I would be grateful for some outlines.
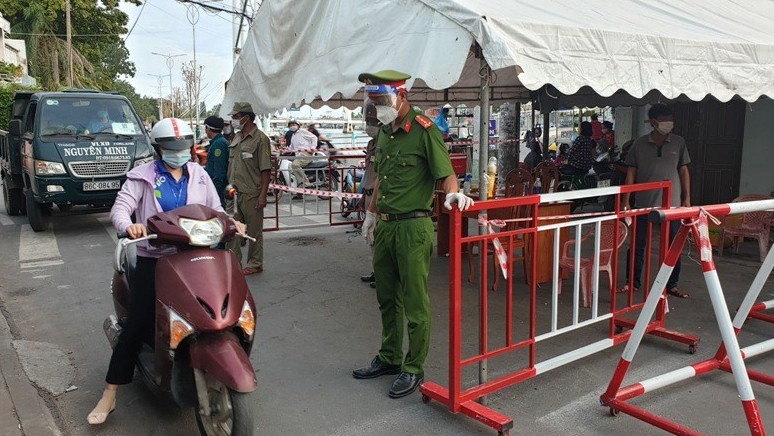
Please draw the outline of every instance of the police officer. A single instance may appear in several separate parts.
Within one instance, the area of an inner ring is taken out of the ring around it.
[[[227,174],[229,157],[229,143],[221,133],[224,127],[224,122],[222,118],[215,116],[209,116],[204,123],[206,136],[209,138],[209,146],[207,152],[207,161],[205,169],[210,176],[217,190],[222,205],[225,209],[225,201],[224,197],[225,189],[228,184]]]
[[[247,224],[247,234],[257,240],[250,241],[248,247],[248,260],[242,272],[247,275],[263,272],[263,211],[267,203],[267,194],[270,177],[271,161],[270,139],[258,129],[254,122],[256,116],[250,104],[245,102],[236,102],[230,114],[238,131],[229,147],[228,181],[237,188],[237,211],[234,218]],[[227,248],[233,251],[241,263],[242,257],[239,240],[235,238],[228,242]]]
[[[460,209],[465,210],[473,204],[473,199],[458,192],[459,185],[440,131],[430,119],[412,108],[408,100],[405,82],[411,76],[395,71],[388,70],[370,74],[360,74],[359,80],[365,83],[366,107],[371,103],[375,105],[377,117],[383,125],[376,138],[376,156],[374,167],[378,176],[363,225],[363,234],[367,242],[374,245],[374,269],[377,286],[377,295],[382,321],[382,338],[379,353],[368,366],[352,371],[355,379],[368,379],[390,374],[399,374],[388,391],[391,398],[403,397],[413,392],[423,380],[423,365],[429,349],[430,327],[430,307],[427,281],[434,234],[431,208],[436,182],[440,180],[446,195],[444,206],[451,210],[451,203],[458,203]],[[403,337],[403,313],[407,319],[409,346],[404,359],[402,343]]]

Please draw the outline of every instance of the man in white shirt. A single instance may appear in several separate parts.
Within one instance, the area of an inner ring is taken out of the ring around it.
[[[309,181],[304,172],[303,168],[309,165],[312,161],[313,151],[317,145],[317,137],[306,129],[298,129],[292,134],[289,146],[289,150],[293,151],[296,157],[291,166],[297,185],[302,187],[308,185]]]

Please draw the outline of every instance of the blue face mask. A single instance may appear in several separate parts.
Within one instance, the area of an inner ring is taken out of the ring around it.
[[[162,160],[172,168],[179,168],[186,164],[191,158],[191,154],[189,150],[172,151],[166,150],[162,150]]]

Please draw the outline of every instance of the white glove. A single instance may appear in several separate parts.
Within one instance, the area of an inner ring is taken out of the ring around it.
[[[361,231],[366,243],[370,246],[374,245],[374,232],[378,218],[376,212],[366,211],[366,216],[363,222]]]
[[[452,208],[451,204],[456,202],[458,205],[460,210],[464,211],[474,204],[474,200],[472,198],[465,195],[461,193],[457,192],[458,193],[447,193],[445,199],[444,205],[446,209],[451,210]]]

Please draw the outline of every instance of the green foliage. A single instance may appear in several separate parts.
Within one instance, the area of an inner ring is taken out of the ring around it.
[[[112,89],[129,99],[141,119],[150,122],[157,121],[158,115],[158,100],[152,97],[139,95],[131,84],[123,80],[116,80]]]
[[[18,90],[33,90],[34,88],[25,87],[17,84],[0,84],[0,129],[7,130],[11,113],[14,93]]]
[[[73,31],[73,83],[75,87],[110,89],[117,78],[122,75],[133,76],[136,68],[129,60],[129,54],[120,35],[127,32],[128,16],[118,8],[120,1],[139,5],[141,0],[71,0],[71,19]],[[60,0],[0,0],[0,10],[12,25],[12,36],[26,40],[30,74],[38,78],[45,89],[54,90],[67,84],[68,62],[65,38],[66,30],[64,1]]]
[[[0,74],[8,75],[14,78],[18,78],[22,76],[23,72],[23,67],[19,65],[4,62],[0,61]]]

